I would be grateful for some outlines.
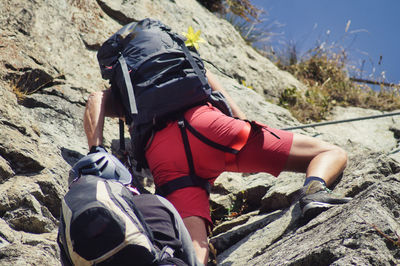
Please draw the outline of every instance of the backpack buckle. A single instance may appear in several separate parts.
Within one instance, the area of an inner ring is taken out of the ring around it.
[[[186,127],[185,126],[185,123],[183,119],[179,119],[177,122],[179,127],[182,128]]]

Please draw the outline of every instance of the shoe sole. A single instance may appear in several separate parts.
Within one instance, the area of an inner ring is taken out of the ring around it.
[[[313,219],[315,217],[321,213],[329,209],[334,206],[336,205],[332,204],[324,203],[318,202],[312,202],[303,207],[302,216],[307,220]]]

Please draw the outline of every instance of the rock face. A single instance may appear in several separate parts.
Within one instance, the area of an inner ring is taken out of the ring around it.
[[[82,125],[82,117],[86,100],[90,92],[106,89],[106,83],[101,79],[96,59],[96,51],[104,40],[125,23],[151,17],[162,20],[178,33],[185,32],[189,26],[201,31],[206,43],[200,46],[200,52],[208,67],[220,80],[250,119],[256,119],[278,129],[300,124],[287,111],[271,103],[285,89],[289,87],[305,88],[288,73],[280,71],[270,62],[246,44],[230,24],[210,13],[194,0],[157,1],[143,0],[118,1],[102,0],[93,1],[37,0],[16,1],[2,0],[0,6],[0,265],[60,265],[56,238],[61,199],[67,190],[67,181],[69,168],[88,151]],[[297,131],[340,145],[349,152],[349,164],[335,191],[355,198],[349,204],[326,211],[305,225],[302,221],[298,205],[292,202],[294,193],[301,187],[304,175],[283,172],[278,179],[264,173],[254,174],[223,173],[216,183],[210,198],[214,219],[225,220],[216,225],[211,241],[216,249],[218,264],[226,265],[400,265],[400,250],[398,236],[400,232],[400,188],[399,117],[389,117]],[[350,108],[337,108],[332,116],[336,119],[379,114],[379,111]],[[106,119],[105,144],[108,149],[119,140],[117,121]],[[242,80],[256,89],[252,90],[241,85]]]

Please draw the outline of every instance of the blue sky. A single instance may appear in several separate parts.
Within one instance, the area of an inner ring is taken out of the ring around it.
[[[283,34],[272,38],[272,47],[282,50],[286,42],[294,42],[300,55],[309,49],[315,47],[317,42],[325,41],[329,44],[335,43],[345,48],[349,56],[350,64],[359,69],[363,69],[362,73],[349,73],[366,79],[383,80],[387,82],[400,83],[400,0],[395,0],[309,0],[251,0],[253,4],[264,9],[268,13],[265,17],[268,23],[276,21],[283,25],[274,30]],[[347,33],[345,31],[348,21],[350,21]]]

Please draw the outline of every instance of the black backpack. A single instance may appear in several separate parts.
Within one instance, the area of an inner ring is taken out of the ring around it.
[[[118,96],[124,108],[126,124],[130,125],[133,148],[133,156],[139,168],[148,166],[145,157],[145,145],[154,132],[163,128],[169,120],[178,120],[185,144],[185,149],[191,171],[189,175],[163,188],[157,188],[157,193],[164,196],[179,188],[190,186],[199,186],[209,191],[210,186],[206,180],[196,177],[191,156],[190,146],[187,142],[186,128],[204,142],[218,149],[235,154],[239,151],[225,147],[207,139],[190,126],[183,118],[183,112],[191,107],[209,102],[215,106],[227,115],[233,116],[230,108],[222,94],[211,90],[205,75],[205,70],[203,62],[194,47],[186,47],[184,37],[172,32],[170,28],[159,21],[147,18],[141,21],[131,23],[125,26],[109,38],[100,48],[97,55],[101,71],[102,77],[110,81],[112,91]],[[120,120],[120,148],[124,150],[123,124]]]
[[[61,216],[59,228],[58,242],[61,252],[61,260],[63,265],[159,265],[188,265],[178,257],[182,255],[182,242],[177,238],[173,224],[167,221],[172,215],[166,212],[165,216],[156,217],[159,212],[159,208],[165,208],[158,200],[155,195],[133,195],[131,191],[119,182],[111,179],[106,179],[91,175],[81,177],[74,183],[62,201]],[[147,215],[143,215],[150,207],[155,209]],[[145,221],[156,221],[156,225],[149,224]],[[158,223],[163,220],[162,224],[169,225],[164,227]],[[156,231],[151,230],[156,227]]]
[[[126,25],[107,40],[99,50],[97,56],[100,66],[102,77],[110,81],[114,90],[119,94],[126,112],[127,123],[137,126],[152,122],[156,119],[200,103],[206,101],[211,93],[211,89],[206,79],[204,65],[198,53],[193,49],[189,50],[184,43],[184,37],[174,33],[168,27],[157,20],[145,19],[144,20]]]

